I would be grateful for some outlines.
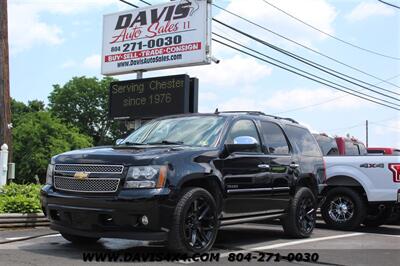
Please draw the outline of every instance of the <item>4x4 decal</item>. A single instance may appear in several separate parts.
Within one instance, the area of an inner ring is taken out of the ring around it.
[[[375,164],[373,163],[363,163],[365,164],[361,164],[360,167],[365,168],[384,168],[384,164],[382,163]]]

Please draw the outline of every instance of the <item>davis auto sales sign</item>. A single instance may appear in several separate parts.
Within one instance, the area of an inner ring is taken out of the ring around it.
[[[109,75],[128,73],[141,70],[150,70],[184,66],[206,64],[210,63],[210,7],[206,0],[182,0],[117,13],[105,15],[103,23],[102,74]]]

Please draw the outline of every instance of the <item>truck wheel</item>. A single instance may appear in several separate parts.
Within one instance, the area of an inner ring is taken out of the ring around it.
[[[365,220],[366,214],[366,205],[361,195],[357,192],[349,188],[345,187],[336,187],[328,192],[326,199],[324,203],[321,208],[321,213],[323,218],[325,222],[329,227],[333,229],[344,230],[352,230],[360,226],[361,222]]]
[[[377,213],[373,214],[368,214],[364,220],[363,223],[366,227],[378,227],[386,223],[389,217],[391,216],[392,212],[391,207],[390,209],[389,207],[382,211],[377,211]]]
[[[215,201],[212,195],[204,189],[191,187],[184,190],[175,208],[172,222],[168,238],[168,249],[173,252],[190,254],[197,253],[202,253],[208,251],[212,246],[216,239],[218,228],[218,215]]]
[[[91,244],[96,242],[101,238],[96,238],[86,237],[74,235],[69,234],[65,233],[61,233],[62,237],[67,240],[75,244]]]
[[[296,193],[289,206],[287,215],[282,219],[282,223],[285,234],[292,237],[299,238],[305,238],[311,235],[316,223],[316,200],[314,195],[310,189],[305,187],[301,187]]]

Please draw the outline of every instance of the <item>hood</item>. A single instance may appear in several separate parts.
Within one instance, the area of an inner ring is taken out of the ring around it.
[[[90,148],[66,152],[53,157],[52,163],[59,164],[112,164],[135,165],[142,165],[151,164],[153,160],[157,160],[169,157],[178,153],[192,152],[197,151],[200,149],[204,151],[205,148],[192,147],[179,145],[172,145],[174,146],[164,145],[159,146],[151,145],[146,145],[144,146],[107,146]]]

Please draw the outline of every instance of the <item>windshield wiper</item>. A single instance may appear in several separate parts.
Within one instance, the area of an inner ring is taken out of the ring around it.
[[[162,145],[160,144],[167,145],[182,145],[185,143],[182,141],[174,141],[164,140],[159,142],[146,143],[149,145]]]
[[[148,144],[144,143],[128,142],[130,141],[126,142],[125,142],[118,145],[118,146],[125,145],[146,145]]]

